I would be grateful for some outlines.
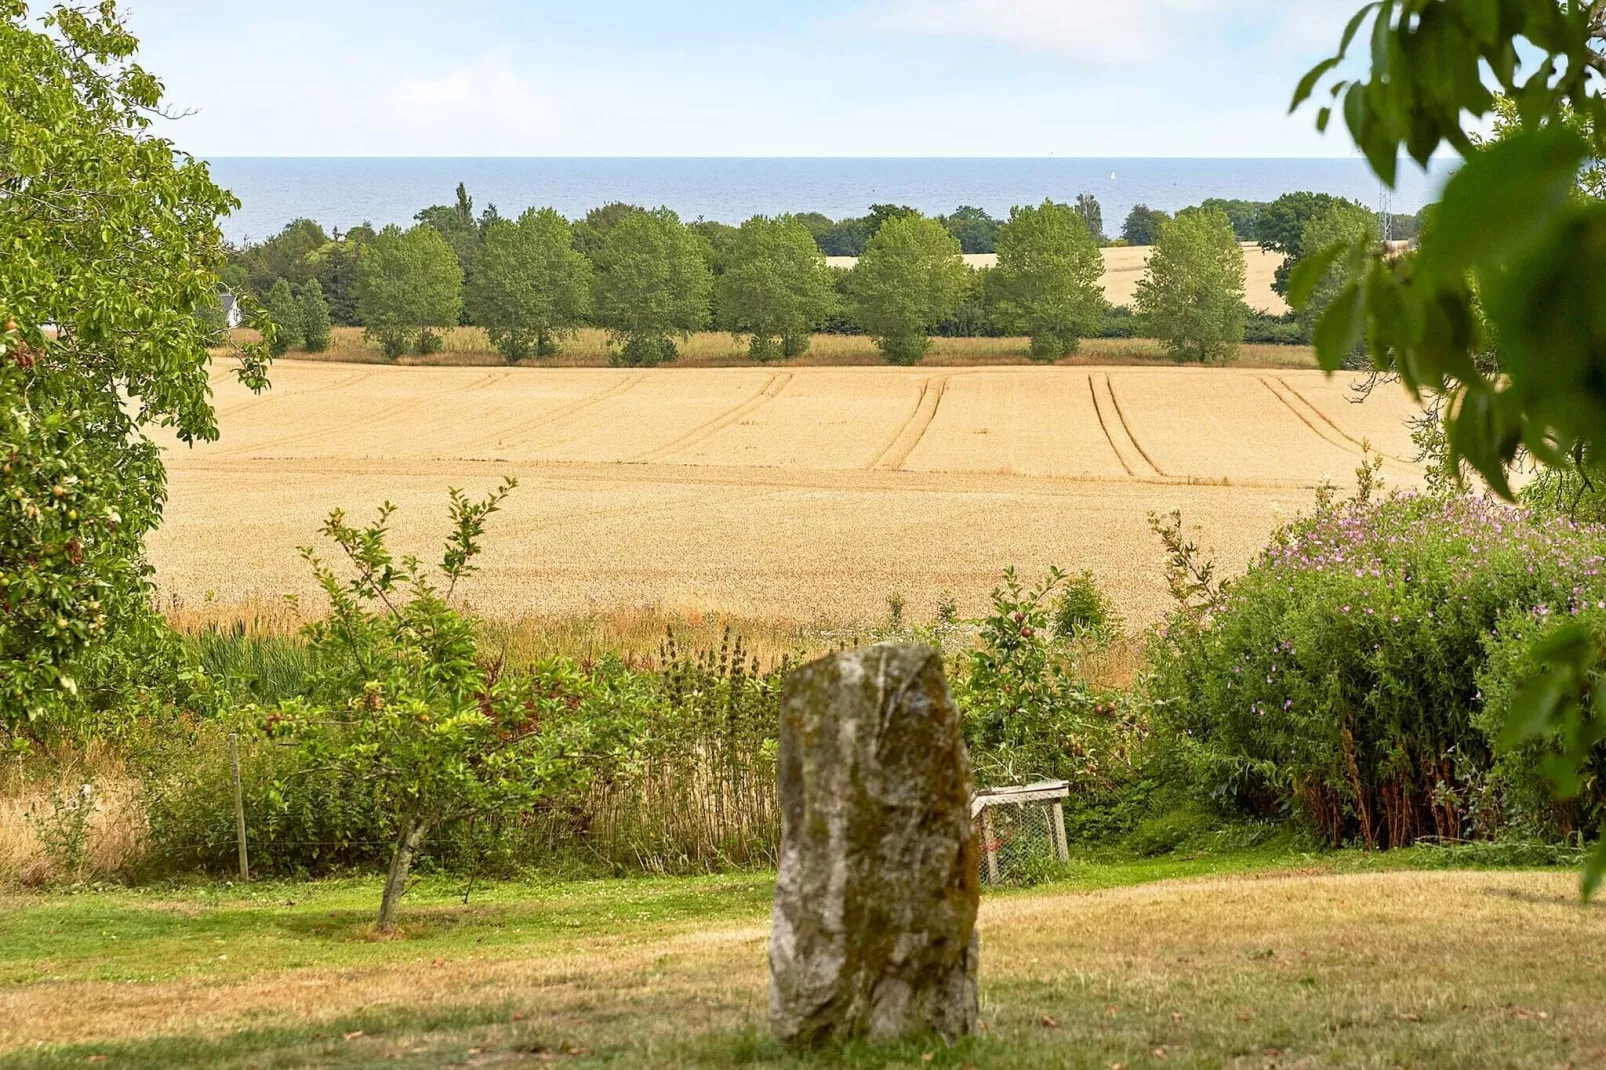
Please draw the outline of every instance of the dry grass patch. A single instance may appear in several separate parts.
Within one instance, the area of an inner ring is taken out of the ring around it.
[[[921,367],[981,367],[1031,364],[1028,338],[940,337],[932,339],[932,348],[920,362]],[[458,367],[508,366],[479,327],[457,327],[441,331],[443,349],[436,354],[404,356],[394,363],[405,366]],[[790,360],[770,362],[763,367],[884,366],[886,361],[868,337],[859,335],[815,334],[808,353]],[[1061,366],[1173,364],[1162,345],[1153,339],[1084,339],[1079,354],[1058,362]],[[673,367],[754,367],[744,342],[725,332],[701,331],[679,341],[681,354]],[[605,331],[588,327],[566,342],[556,357],[518,361],[518,367],[583,368],[610,366],[610,352]],[[294,361],[376,364],[390,364],[377,347],[367,342],[360,327],[335,327],[329,348],[321,353],[290,352],[281,360]],[[1244,344],[1233,364],[1239,367],[1275,369],[1315,369],[1314,351],[1308,346]],[[254,331],[242,328],[234,333],[237,344],[257,339]]]
[[[1043,1068],[1053,1067],[1586,1066],[1606,1059],[1606,1004],[1599,999],[1599,978],[1606,965],[1606,911],[1580,908],[1571,873],[1335,873],[1319,871],[1177,881],[1100,892],[1022,892],[986,900],[981,919],[984,1035],[951,1050],[929,1044],[850,1047],[813,1059],[790,1059],[765,1039],[763,884],[731,885],[738,904],[720,918],[663,920],[650,904],[676,882],[640,882],[643,921],[632,918],[628,892],[599,897],[612,920],[566,938],[557,924],[519,938],[506,932],[552,904],[500,902],[445,937],[446,908],[415,936],[388,944],[307,942],[297,966],[289,916],[324,908],[227,902],[217,908],[240,922],[226,946],[246,954],[253,930],[275,935],[260,966],[219,959],[204,927],[192,943],[195,966],[188,975],[142,980],[115,965],[139,955],[169,966],[159,946],[109,943],[103,980],[87,979],[68,961],[61,978],[0,987],[0,1042],[35,1065],[67,1065],[103,1051],[118,1065],[216,1066],[356,1065],[417,1056],[417,1066],[467,1059],[470,1047],[498,1061],[562,1057],[566,1064],[647,1067],[781,1066]],[[129,934],[131,924],[46,903],[21,908],[37,924]]]

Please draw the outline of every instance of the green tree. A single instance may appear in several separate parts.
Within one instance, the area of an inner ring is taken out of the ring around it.
[[[311,278],[301,287],[297,297],[302,335],[302,342],[307,352],[316,353],[327,350],[332,336],[330,309],[317,278]]]
[[[986,254],[996,252],[1001,223],[982,209],[970,206],[961,206],[948,215],[937,218],[959,242],[963,253],[970,254]]]
[[[474,215],[474,204],[463,183],[458,183],[455,201],[452,205],[434,205],[421,210],[415,215],[415,222],[434,228],[447,240],[458,260],[465,277],[470,276],[481,242],[481,228]],[[489,211],[495,213],[494,205]]]
[[[1128,245],[1139,246],[1149,246],[1155,244],[1161,227],[1170,217],[1167,213],[1153,209],[1143,204],[1138,204],[1132,208],[1123,224],[1122,237]]]
[[[595,257],[594,305],[596,321],[608,330],[611,343],[618,347],[614,362],[634,366],[653,365],[676,359],[677,349],[671,335],[684,336],[705,326],[708,318],[712,279],[701,239],[685,227],[672,210],[663,208],[627,213],[608,230]]]
[[[929,348],[928,332],[956,311],[970,278],[958,242],[940,223],[917,214],[899,215],[880,225],[848,279],[851,307],[858,324],[869,334],[890,364],[914,364]]]
[[[440,343],[433,329],[457,324],[461,307],[462,271],[453,250],[437,229],[421,223],[406,232],[391,224],[362,247],[354,285],[358,316],[370,338],[392,359],[412,349],[421,352],[436,352]]]
[[[1198,207],[1205,209],[1219,209],[1225,213],[1232,222],[1235,234],[1240,242],[1258,241],[1260,236],[1259,226],[1260,214],[1269,206],[1263,203],[1237,199],[1207,198]]]
[[[756,216],[741,224],[728,248],[726,270],[715,282],[722,325],[737,335],[750,334],[749,351],[754,360],[766,360],[778,355],[789,358],[807,352],[811,332],[827,317],[835,300],[834,281],[807,227],[790,216],[771,218]]]
[[[1323,249],[1339,243],[1347,244],[1380,239],[1378,216],[1370,210],[1343,200],[1335,200],[1329,207],[1306,223],[1299,242],[1300,249]],[[1330,269],[1312,291],[1299,315],[1308,334],[1347,281],[1340,270]]]
[[[478,648],[478,623],[451,606],[457,585],[473,573],[486,521],[515,484],[510,480],[481,502],[472,502],[455,489],[451,494],[451,530],[436,577],[416,557],[395,558],[385,543],[392,507],[387,503],[368,527],[353,527],[337,509],[324,525],[323,534],[336,545],[352,578],[344,579],[309,548],[303,551],[331,605],[330,615],[305,630],[313,667],[308,694],[267,717],[269,733],[300,745],[315,765],[365,785],[398,808],[397,834],[375,928],[383,934],[392,931],[412,866],[427,836],[452,821],[525,812],[553,783],[574,773],[576,764],[559,736],[543,729],[557,711],[532,674],[506,674]]]
[[[1038,207],[1014,208],[1001,233],[998,248],[999,260],[990,280],[995,298],[994,318],[1003,329],[1030,334],[1032,358],[1053,361],[1078,351],[1080,338],[1097,332],[1106,306],[1100,281],[1103,273],[1103,259],[1080,210],[1046,200]]]
[[[623,219],[635,213],[645,212],[644,208],[622,202],[611,202],[605,205],[590,210],[584,218],[573,225],[573,243],[575,248],[594,261],[608,233]]]
[[[267,240],[235,252],[231,259],[246,270],[251,291],[259,298],[264,298],[275,282],[282,277],[294,285],[306,280],[312,269],[311,258],[315,252],[329,243],[330,239],[321,226],[310,219],[301,218],[293,221]]]
[[[498,351],[510,362],[533,353],[539,357],[557,354],[559,340],[574,333],[589,305],[592,270],[588,258],[573,248],[571,225],[555,211],[548,208],[527,210],[517,221],[497,220],[487,226],[474,277],[467,287],[467,302],[472,320],[485,328]]]
[[[1095,196],[1089,193],[1082,193],[1077,197],[1074,207],[1085,223],[1088,232],[1096,244],[1101,245],[1107,243],[1101,205]]]
[[[277,329],[273,341],[270,345],[270,353],[276,358],[292,347],[301,345],[305,339],[302,321],[303,315],[302,309],[288,280],[281,278],[274,283],[267,296],[265,310]]]
[[[1336,109],[1380,180],[1395,184],[1402,150],[1423,167],[1445,146],[1465,160],[1448,183],[1413,252],[1400,256],[1369,238],[1309,251],[1288,282],[1290,302],[1303,307],[1334,264],[1343,267],[1349,280],[1320,317],[1313,337],[1323,366],[1336,369],[1363,340],[1377,369],[1397,375],[1407,389],[1440,397],[1450,473],[1469,465],[1507,498],[1512,494],[1508,473],[1526,454],[1551,467],[1563,467],[1574,457],[1602,456],[1606,441],[1606,333],[1601,330],[1602,279],[1606,279],[1606,202],[1580,194],[1579,184],[1606,155],[1606,102],[1599,91],[1606,22],[1601,3],[1547,0],[1389,0],[1364,6],[1346,27],[1337,53],[1308,72],[1294,92],[1293,109],[1322,90],[1316,126],[1325,131]],[[1576,798],[1584,786],[1582,771],[1599,758],[1606,735],[1606,709],[1599,698],[1602,642],[1586,625],[1569,623],[1550,631],[1530,652],[1536,671],[1513,701],[1503,747],[1543,745],[1555,753],[1546,766],[1562,797]],[[1492,145],[1480,146],[1465,125],[1490,117],[1502,95],[1514,101],[1515,129]],[[1586,896],[1606,877],[1606,841],[1601,836],[1586,872]],[[1363,71],[1351,77],[1344,68],[1349,48],[1370,21]],[[1481,358],[1496,340],[1499,359],[1492,367]]]
[[[1226,213],[1216,210],[1187,209],[1160,226],[1145,278],[1137,285],[1136,302],[1138,311],[1147,318],[1150,328],[1176,360],[1224,363],[1235,355],[1243,336],[1248,311],[1244,299],[1246,260]]]
[[[211,441],[219,434],[208,383],[211,332],[205,311],[214,304],[226,253],[217,220],[238,203],[213,183],[206,168],[151,131],[161,104],[161,85],[134,61],[137,45],[111,2],[89,9],[55,8],[36,23],[22,3],[0,4],[0,249],[0,487],[0,742],[17,745],[72,727],[100,701],[121,708],[135,700],[158,648],[171,639],[155,612],[142,540],[160,521],[167,490],[161,452],[144,432],[162,426],[184,442]],[[246,346],[240,376],[253,390],[266,387],[264,350]],[[271,323],[252,317],[271,339]]]
[[[1283,195],[1261,209],[1256,218],[1255,239],[1263,250],[1282,254],[1284,258],[1274,277],[1273,290],[1286,296],[1289,276],[1294,267],[1305,254],[1303,239],[1306,226],[1313,220],[1327,213],[1337,205],[1344,204],[1367,211],[1354,203],[1331,195],[1304,191]]]

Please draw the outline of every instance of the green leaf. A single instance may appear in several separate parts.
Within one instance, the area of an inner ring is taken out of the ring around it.
[[[1581,896],[1585,902],[1590,901],[1606,878],[1606,828],[1602,828],[1594,847],[1587,858],[1581,880]]]
[[[1359,285],[1352,280],[1338,294],[1318,321],[1313,336],[1313,340],[1319,361],[1323,368],[1330,371],[1338,369],[1346,358],[1354,351],[1362,339],[1364,322],[1364,305]]]
[[[1291,104],[1289,109],[1290,113],[1296,111],[1302,103],[1310,97],[1318,81],[1341,62],[1342,54],[1323,61],[1306,73],[1298,84]]]
[[[1345,243],[1339,242],[1325,247],[1299,260],[1290,271],[1287,286],[1288,303],[1296,310],[1304,309],[1311,295],[1337,260],[1350,247]]]
[[[1460,281],[1469,270],[1497,267],[1543,234],[1572,193],[1579,169],[1589,150],[1581,136],[1558,126],[1519,134],[1474,154],[1447,184],[1433,227],[1422,242],[1419,266],[1426,280]]]

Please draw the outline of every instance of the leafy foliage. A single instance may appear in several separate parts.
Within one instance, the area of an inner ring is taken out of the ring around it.
[[[1245,259],[1226,214],[1216,210],[1188,209],[1161,226],[1145,277],[1137,287],[1136,304],[1155,336],[1177,360],[1220,363],[1233,358],[1242,339],[1248,311],[1244,301]]]
[[[724,272],[717,280],[718,303],[723,324],[736,334],[750,334],[749,352],[755,360],[766,360],[778,355],[791,358],[807,351],[811,331],[825,319],[835,302],[834,280],[807,227],[790,216],[771,219],[758,215],[744,222],[729,244]]]
[[[938,217],[938,221],[959,241],[962,253],[971,254],[984,254],[996,252],[1002,225],[1000,221],[982,209],[966,205],[958,208],[950,214]]]
[[[712,278],[699,237],[682,225],[677,215],[665,207],[652,211],[625,212],[607,232],[595,256],[596,275],[594,303],[597,322],[609,331],[611,341],[619,348],[614,362],[633,366],[654,365],[675,359],[678,351],[670,335],[684,335],[705,325],[708,317]]]
[[[563,740],[543,727],[552,700],[527,676],[504,674],[501,662],[484,659],[479,650],[474,621],[449,607],[457,585],[474,572],[486,521],[516,484],[510,479],[485,499],[474,503],[455,489],[451,495],[451,526],[436,580],[416,557],[396,558],[386,544],[392,505],[384,505],[373,524],[353,528],[336,509],[323,532],[339,548],[355,575],[345,581],[309,547],[302,550],[331,605],[330,617],[307,627],[312,666],[307,697],[283,705],[266,718],[269,732],[295,740],[314,766],[338,770],[341,782],[374,784],[397,809],[396,837],[378,927],[389,930],[413,861],[426,835],[449,822],[471,816],[520,812],[577,767]]]
[[[1247,574],[1201,605],[1197,600],[1168,619],[1155,652],[1154,696],[1167,739],[1180,749],[1202,794],[1261,816],[1296,812],[1332,843],[1357,839],[1371,846],[1401,846],[1423,837],[1491,836],[1514,826],[1557,822],[1554,809],[1535,810],[1532,781],[1511,767],[1496,776],[1495,755],[1504,715],[1482,704],[1486,688],[1512,689],[1517,665],[1488,658],[1487,645],[1510,643],[1522,629],[1512,624],[1568,617],[1606,596],[1595,574],[1606,553],[1606,531],[1538,518],[1483,499],[1402,494],[1375,500],[1367,489],[1348,502],[1323,501],[1314,515],[1283,528]]]
[[[848,279],[852,313],[891,364],[914,364],[930,345],[927,332],[957,309],[970,275],[960,254],[960,245],[941,224],[914,213],[891,218],[877,230]]]
[[[1068,577],[1055,567],[1037,584],[1028,588],[1011,568],[1005,570],[1002,584],[992,592],[992,610],[980,622],[979,639],[955,685],[964,716],[964,730],[980,785],[1022,784],[1047,777],[1071,781],[1073,807],[1090,809],[1106,804],[1137,777],[1138,748],[1147,730],[1114,699],[1099,696],[1078,677],[1068,648],[1055,640],[1053,597],[1063,589]]]
[[[395,225],[386,227],[361,247],[355,283],[357,312],[370,338],[378,344],[391,360],[411,350],[427,352],[439,342],[432,329],[456,325],[461,307],[462,270],[450,245],[436,228],[421,223],[405,232]]]
[[[332,335],[330,308],[320,284],[315,276],[303,284],[297,296],[297,301],[303,345],[308,353],[317,353],[327,350]]]
[[[570,224],[551,209],[529,209],[515,222],[499,219],[488,223],[467,292],[467,304],[471,320],[485,328],[492,343],[509,362],[529,355],[550,356],[558,352],[558,340],[576,330],[590,303],[591,263],[573,247]]]
[[[1606,203],[1583,195],[1580,187],[1606,153],[1606,103],[1601,94],[1606,15],[1600,4],[1546,0],[1385,0],[1364,6],[1347,25],[1337,52],[1307,73],[1293,95],[1295,110],[1324,86],[1333,103],[1319,108],[1316,125],[1324,130],[1338,108],[1353,139],[1383,182],[1395,183],[1402,150],[1423,166],[1445,145],[1466,160],[1449,182],[1412,255],[1397,256],[1361,240],[1313,252],[1289,281],[1291,303],[1302,306],[1330,266],[1341,263],[1350,279],[1319,320],[1313,339],[1323,366],[1335,367],[1363,340],[1376,366],[1399,376],[1409,391],[1444,395],[1448,470],[1458,473],[1464,462],[1509,498],[1508,471],[1524,452],[1553,467],[1571,458],[1600,456],[1606,432],[1606,385],[1601,314],[1606,266]],[[1560,728],[1564,759],[1581,766],[1602,728],[1589,701],[1589,680],[1603,650],[1591,630],[1581,625],[1562,629],[1535,650],[1536,676],[1512,707],[1519,743]],[[1370,21],[1369,69],[1357,77],[1343,77],[1350,46]],[[1481,148],[1463,123],[1492,115],[1507,125],[1498,141]],[[1605,846],[1592,858],[1586,892],[1606,876]],[[1481,359],[1497,339],[1498,365]],[[1499,115],[1501,96],[1513,103]]]
[[[0,733],[14,741],[45,736],[85,707],[86,695],[101,681],[164,663],[147,645],[161,642],[162,626],[153,613],[142,539],[159,521],[166,496],[164,465],[144,429],[165,426],[185,442],[210,441],[218,435],[208,384],[208,346],[216,341],[207,313],[214,305],[225,252],[216,220],[237,203],[212,182],[206,168],[149,131],[163,91],[156,79],[133,61],[137,46],[110,2],[91,10],[57,6],[34,25],[24,4],[10,1],[0,9],[0,240],[0,487]],[[256,390],[265,386],[265,353],[254,345],[242,351],[241,379]],[[273,327],[257,318],[271,342]]]
[[[290,283],[280,277],[269,291],[265,304],[265,310],[276,329],[274,339],[268,350],[275,358],[294,346],[304,343],[303,312]]]
[[[1102,208],[1096,197],[1090,193],[1083,193],[1078,195],[1073,207],[1082,218],[1089,234],[1096,244],[1103,245],[1107,240],[1104,229]]]
[[[994,320],[1007,330],[1021,330],[1030,335],[1033,359],[1054,360],[1077,352],[1081,337],[1097,333],[1106,304],[1101,285],[1104,263],[1083,216],[1075,209],[1046,200],[1040,207],[1014,208],[999,240],[999,262],[989,282],[995,298]]]
[[[1161,226],[1171,218],[1167,213],[1138,204],[1131,209],[1122,226],[1122,238],[1128,245],[1147,246],[1155,244],[1158,238]]]

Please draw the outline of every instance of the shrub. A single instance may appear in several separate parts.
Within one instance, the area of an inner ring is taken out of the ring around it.
[[[1553,757],[1564,751],[1561,726],[1555,726],[1521,743],[1499,748],[1480,801],[1485,822],[1549,842],[1606,829],[1606,743],[1597,742],[1579,769]],[[1564,600],[1510,608],[1485,640],[1488,659],[1477,680],[1482,703],[1474,722],[1491,739],[1500,740],[1520,716],[1519,691],[1535,677],[1541,666],[1535,651],[1569,624],[1583,624],[1598,643],[1606,639],[1606,584],[1591,576],[1591,582],[1560,592]],[[1583,714],[1600,724],[1606,675],[1598,667],[1590,676]],[[1587,570],[1594,571],[1602,561],[1596,556],[1581,561]]]
[[[1051,602],[1066,581],[1065,573],[1053,568],[1036,586],[1026,587],[1011,567],[992,594],[992,611],[981,621],[977,647],[963,661],[954,689],[963,712],[965,736],[975,765],[978,787],[1000,786],[1044,779],[1064,779],[1072,784],[1067,816],[1072,827],[1088,823],[1087,812],[1121,805],[1139,778],[1138,749],[1148,732],[1117,698],[1097,694],[1077,677],[1069,646],[1055,641],[1051,628]]]
[[[1066,578],[1053,610],[1053,626],[1056,637],[1075,640],[1084,636],[1105,637],[1118,628],[1119,618],[1114,608],[1097,584],[1091,572],[1084,569],[1080,574]]]
[[[1491,662],[1488,650],[1525,614],[1568,615],[1585,601],[1606,597],[1598,572],[1606,550],[1606,530],[1541,518],[1482,499],[1398,494],[1374,501],[1365,490],[1347,503],[1320,502],[1316,514],[1283,528],[1245,576],[1169,617],[1152,649],[1156,720],[1200,791],[1223,804],[1264,818],[1296,813],[1333,844],[1357,838],[1371,846],[1400,846],[1425,836],[1455,837],[1496,832],[1501,822],[1500,785],[1491,783],[1499,713],[1483,706],[1479,680],[1512,679],[1518,659],[1509,648]],[[1173,591],[1184,597],[1211,587],[1182,581],[1175,554]],[[1529,766],[1511,776],[1531,785]]]

